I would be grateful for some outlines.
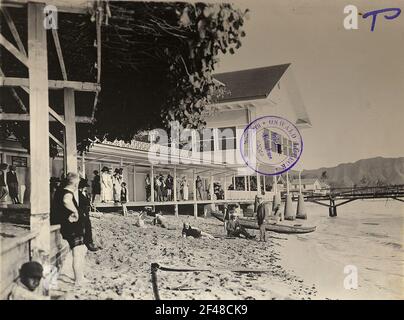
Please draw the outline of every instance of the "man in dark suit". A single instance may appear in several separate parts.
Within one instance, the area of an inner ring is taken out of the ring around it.
[[[266,219],[270,217],[271,212],[269,206],[269,204],[264,202],[262,197],[257,196],[256,198],[256,202],[257,222],[259,227],[260,233],[260,241],[266,242],[266,228],[265,230]]]
[[[81,179],[78,186],[79,194],[79,214],[82,220],[83,225],[84,229],[84,244],[86,245],[87,249],[94,252],[99,250],[99,247],[96,246],[93,241],[91,221],[90,218],[91,202],[88,193],[87,189],[89,185],[86,179]]]

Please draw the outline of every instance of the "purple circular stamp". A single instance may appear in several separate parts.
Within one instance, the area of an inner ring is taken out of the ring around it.
[[[295,125],[289,121],[281,117],[275,116],[263,116],[252,121],[245,129],[240,140],[240,150],[242,158],[247,166],[258,173],[270,176],[279,175],[289,170],[298,162],[303,150],[303,142],[301,134]]]

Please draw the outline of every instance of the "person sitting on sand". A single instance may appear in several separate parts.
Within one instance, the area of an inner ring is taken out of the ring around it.
[[[12,285],[11,292],[8,297],[9,300],[44,300],[45,298],[42,291],[40,286],[43,275],[43,266],[38,262],[32,261],[23,264],[19,271],[19,279]]]
[[[233,214],[230,215],[230,220],[227,224],[227,235],[231,237],[241,237],[242,234],[246,239],[254,239],[255,237],[254,235],[250,235],[247,231],[240,223],[238,219],[238,217]]]
[[[215,238],[211,235],[195,227],[190,227],[192,226],[188,223],[183,223],[182,236],[185,238],[189,237],[198,238],[204,238],[213,239]]]

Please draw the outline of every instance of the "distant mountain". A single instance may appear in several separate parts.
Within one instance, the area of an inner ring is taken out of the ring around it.
[[[404,184],[404,157],[396,158],[389,158],[377,157],[357,161],[353,163],[348,163],[340,164],[335,167],[327,168],[322,168],[310,170],[304,170],[302,173],[302,178],[317,178],[334,187],[350,187],[354,185],[359,186],[391,185],[398,184]]]

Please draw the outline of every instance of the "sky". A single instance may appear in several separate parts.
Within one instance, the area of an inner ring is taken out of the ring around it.
[[[334,166],[340,163],[354,162],[360,159],[382,156],[387,157],[404,157],[404,0],[386,1],[299,0],[234,0],[235,6],[250,9],[249,17],[244,27],[247,34],[240,49],[233,55],[223,55],[215,72],[225,72],[286,63],[292,63],[293,71],[313,127],[302,131],[304,142],[304,149],[300,165],[306,169]],[[360,13],[386,8],[401,8],[403,12],[395,20],[385,20],[382,15],[378,16],[374,32],[370,31],[371,17],[364,19],[359,15],[358,30],[346,30],[343,25],[344,7],[350,4],[356,5]]]

